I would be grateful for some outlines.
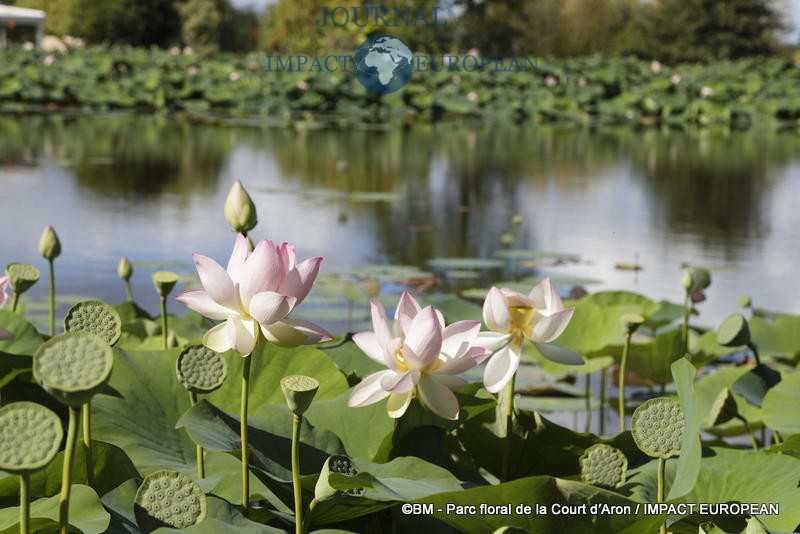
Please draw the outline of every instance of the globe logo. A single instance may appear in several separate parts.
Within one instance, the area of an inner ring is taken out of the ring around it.
[[[355,76],[367,90],[380,94],[386,94],[394,92],[402,88],[409,80],[413,72],[413,55],[407,46],[399,39],[390,35],[377,35],[369,38],[361,44],[353,56]]]

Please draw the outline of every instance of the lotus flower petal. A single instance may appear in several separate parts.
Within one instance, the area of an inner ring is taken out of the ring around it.
[[[223,322],[215,326],[206,332],[203,338],[203,344],[212,350],[218,352],[225,352],[231,349],[233,345],[230,340],[226,330],[227,326],[227,322]]]
[[[368,375],[357,385],[353,388],[348,401],[348,407],[359,407],[375,403],[387,397],[390,393],[383,389],[380,384],[382,377],[393,372],[385,370]]]
[[[421,399],[425,406],[433,412],[441,417],[451,420],[455,420],[458,418],[459,410],[458,402],[454,394],[448,387],[441,383],[435,375],[423,374],[420,379],[418,386],[418,391]]]
[[[250,301],[249,312],[252,317],[261,324],[272,324],[285,318],[294,307],[297,301],[296,297],[283,295],[270,291],[265,291],[255,295]]]
[[[323,258],[319,257],[310,259],[304,261],[291,270],[288,271],[284,280],[279,287],[282,294],[294,296],[297,300],[297,304],[303,301],[309,292],[318,275]]]
[[[4,306],[7,300],[8,296],[6,293],[6,289],[9,283],[10,278],[7,274],[3,276],[0,276],[0,309]]]
[[[287,348],[297,347],[305,343],[307,338],[306,334],[290,325],[285,320],[270,324],[260,324],[262,332],[268,341],[280,347]]]
[[[185,305],[190,309],[204,316],[214,320],[225,320],[229,315],[238,313],[219,304],[211,298],[205,290],[200,289],[183,292],[176,297],[177,300]]]
[[[227,271],[232,280],[238,280],[240,277],[242,269],[250,253],[247,244],[247,239],[243,234],[239,233],[236,238],[233,250],[227,266]]]
[[[541,354],[548,359],[555,362],[568,365],[582,365],[585,363],[582,357],[573,351],[562,346],[554,343],[538,342],[534,342],[534,345]]]
[[[387,403],[387,412],[390,417],[396,419],[402,416],[406,411],[412,399],[412,390],[405,393],[400,393],[390,394]]]
[[[537,310],[544,315],[549,315],[563,310],[564,308],[562,300],[552,284],[549,276],[547,276],[531,290],[529,297],[535,302]]]
[[[405,393],[412,390],[420,378],[420,371],[417,369],[412,369],[403,373],[393,373],[384,375],[381,380],[381,387],[391,393]]]
[[[420,306],[410,293],[404,291],[401,296],[399,303],[395,311],[395,323],[400,326],[402,333],[407,334],[409,328],[412,320],[421,310]]]
[[[389,369],[396,370],[395,365],[385,345],[381,344],[377,335],[375,332],[366,331],[354,334],[352,339],[357,346],[370,358],[377,363],[389,367]]]
[[[457,358],[449,358],[438,368],[433,372],[438,375],[444,374],[453,375],[462,373],[481,363],[491,355],[491,351],[477,346],[472,346],[467,349]]]
[[[521,347],[511,343],[498,351],[491,357],[484,371],[484,385],[487,390],[492,393],[497,393],[506,386],[518,368],[521,357]]]
[[[433,362],[440,355],[442,343],[442,329],[433,307],[428,306],[417,314],[411,322],[408,328],[403,347],[403,355],[409,367],[414,368],[424,368]]]
[[[505,298],[500,290],[496,287],[492,287],[486,297],[483,308],[483,319],[488,328],[495,332],[499,332],[504,334],[509,332],[511,327],[510,318]]]
[[[193,258],[203,288],[210,298],[219,304],[226,307],[235,309],[237,305],[234,289],[234,284],[226,270],[221,267],[216,261],[203,255],[193,254]]]
[[[534,341],[549,342],[554,340],[561,335],[569,323],[576,308],[568,308],[570,309],[560,311],[545,317],[537,322],[533,329],[531,339]]]
[[[240,277],[236,281],[240,286],[242,302],[245,306],[249,306],[250,300],[258,293],[265,291],[276,291],[283,280],[285,274],[279,252],[273,245],[271,241],[264,239],[258,243],[253,252],[247,259],[240,272]]]
[[[442,335],[442,343],[441,352],[449,356],[454,357],[463,349],[464,350],[475,340],[480,330],[481,325],[479,321],[464,320],[452,324],[444,328]]]
[[[493,352],[499,349],[511,339],[512,335],[496,332],[485,332],[479,332],[474,341],[473,344],[487,349]]]
[[[243,356],[252,353],[256,343],[255,332],[256,323],[251,320],[243,320],[238,316],[230,316],[226,322],[226,333],[233,349]]]
[[[387,346],[391,337],[391,330],[385,310],[384,306],[379,302],[375,300],[371,300],[371,312],[373,328],[378,343],[385,347]]]
[[[333,339],[333,335],[317,325],[309,321],[298,319],[288,318],[281,321],[285,324],[290,326],[304,334],[306,337],[302,344],[308,345],[322,343],[330,341]]]

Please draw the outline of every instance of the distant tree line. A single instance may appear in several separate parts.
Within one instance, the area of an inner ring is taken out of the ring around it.
[[[190,46],[200,53],[261,50],[270,53],[316,54],[353,49],[371,34],[390,33],[404,40],[414,52],[443,53],[476,49],[487,55],[537,55],[570,56],[595,53],[630,54],[671,63],[682,61],[708,61],[774,54],[780,50],[779,33],[786,29],[775,4],[779,0],[360,0],[279,0],[261,14],[233,9],[229,0],[17,0],[17,5],[48,10],[48,30],[57,34],[69,34],[94,42],[123,43],[139,46],[171,46],[177,44]],[[424,8],[429,14],[436,5],[449,13],[447,27],[362,27],[351,23],[340,27],[316,27],[323,7],[347,8],[373,6]]]

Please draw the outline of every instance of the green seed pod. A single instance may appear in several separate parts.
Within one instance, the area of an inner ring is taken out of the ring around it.
[[[363,281],[361,285],[365,295],[369,299],[373,299],[380,295],[381,288],[381,284],[377,281],[372,279],[368,279]]]
[[[240,233],[246,233],[257,225],[257,219],[256,208],[249,195],[238,179],[231,188],[226,200],[224,208],[225,217],[235,232]]]
[[[52,261],[60,255],[61,251],[61,244],[55,231],[51,225],[48,225],[44,230],[40,239],[39,246],[40,253],[44,258]]]
[[[122,257],[118,265],[118,275],[121,279],[125,280],[129,280],[131,277],[133,272],[133,268],[130,262],[127,257]]]
[[[739,307],[745,308],[749,308],[752,306],[752,302],[750,296],[746,294],[744,294],[739,297],[737,302]]]
[[[136,494],[134,504],[134,512],[138,526],[146,533],[152,532],[160,527],[169,527],[181,529],[187,528],[205,519],[207,512],[206,496],[200,486],[192,479],[181,472],[168,470],[162,470],[149,474],[143,481]]]
[[[29,474],[44,468],[53,460],[59,450],[63,436],[63,429],[59,417],[48,408],[32,402],[21,401],[12,403],[0,408],[0,470],[16,474]]]
[[[330,473],[339,473],[351,477],[357,475],[359,471],[348,457],[341,455],[335,455],[329,457],[324,464],[315,487],[315,499],[319,502],[327,501],[339,496],[348,495],[357,497],[365,494],[365,488],[355,488],[344,491],[335,489],[330,485],[329,480]]]
[[[628,461],[624,454],[618,449],[606,444],[598,443],[588,448],[580,458],[582,480],[588,484],[609,488],[617,488],[625,483]]]
[[[523,218],[521,215],[517,214],[513,216],[512,216],[511,220],[514,225],[519,225],[523,222]]]
[[[291,375],[283,378],[280,384],[288,405],[294,414],[301,415],[308,409],[312,401],[318,390],[320,383],[314,378],[302,375]]]
[[[167,271],[159,271],[151,275],[156,288],[160,296],[164,297],[168,296],[178,281],[178,276],[174,273]]]
[[[221,387],[227,375],[227,363],[222,355],[202,345],[190,345],[182,350],[176,362],[176,372],[178,380],[186,389],[195,393],[210,393]]]
[[[504,232],[500,237],[500,241],[502,245],[508,246],[514,243],[515,239],[515,237],[513,233],[508,232]]]
[[[669,397],[659,397],[645,401],[635,410],[631,420],[631,430],[634,440],[639,448],[648,455],[665,459],[680,453],[681,443],[684,430],[684,414],[678,401]]]
[[[738,408],[730,388],[724,388],[716,398],[712,405],[708,421],[708,426],[711,427],[725,423],[738,416]]]
[[[691,289],[703,290],[710,286],[711,282],[711,276],[708,269],[701,267],[692,267],[689,272],[689,286],[687,287],[684,281],[684,287]]]
[[[740,313],[735,313],[726,318],[718,329],[716,337],[718,344],[725,346],[732,347],[745,345],[750,342],[750,333],[748,324],[745,318]]]
[[[67,313],[64,322],[65,332],[86,332],[94,334],[103,339],[111,346],[117,343],[121,335],[121,328],[122,322],[120,316],[114,308],[99,300],[86,300],[72,306]]]
[[[635,333],[638,329],[645,321],[644,317],[638,314],[625,314],[621,316],[621,321],[626,330],[630,334]]]
[[[40,279],[40,272],[36,267],[23,263],[10,263],[6,268],[6,273],[9,277],[10,285],[14,293],[20,295],[32,287]]]
[[[69,332],[52,338],[41,345],[33,355],[33,376],[46,391],[62,403],[76,408],[89,401],[93,395],[100,391],[110,377],[113,364],[113,351],[105,340],[91,333],[85,332]]]

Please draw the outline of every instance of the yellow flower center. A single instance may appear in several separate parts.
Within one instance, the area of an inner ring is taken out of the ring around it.
[[[394,362],[398,370],[403,373],[409,370],[404,358],[403,353],[403,345],[401,344],[399,348],[394,352],[393,357]]]

